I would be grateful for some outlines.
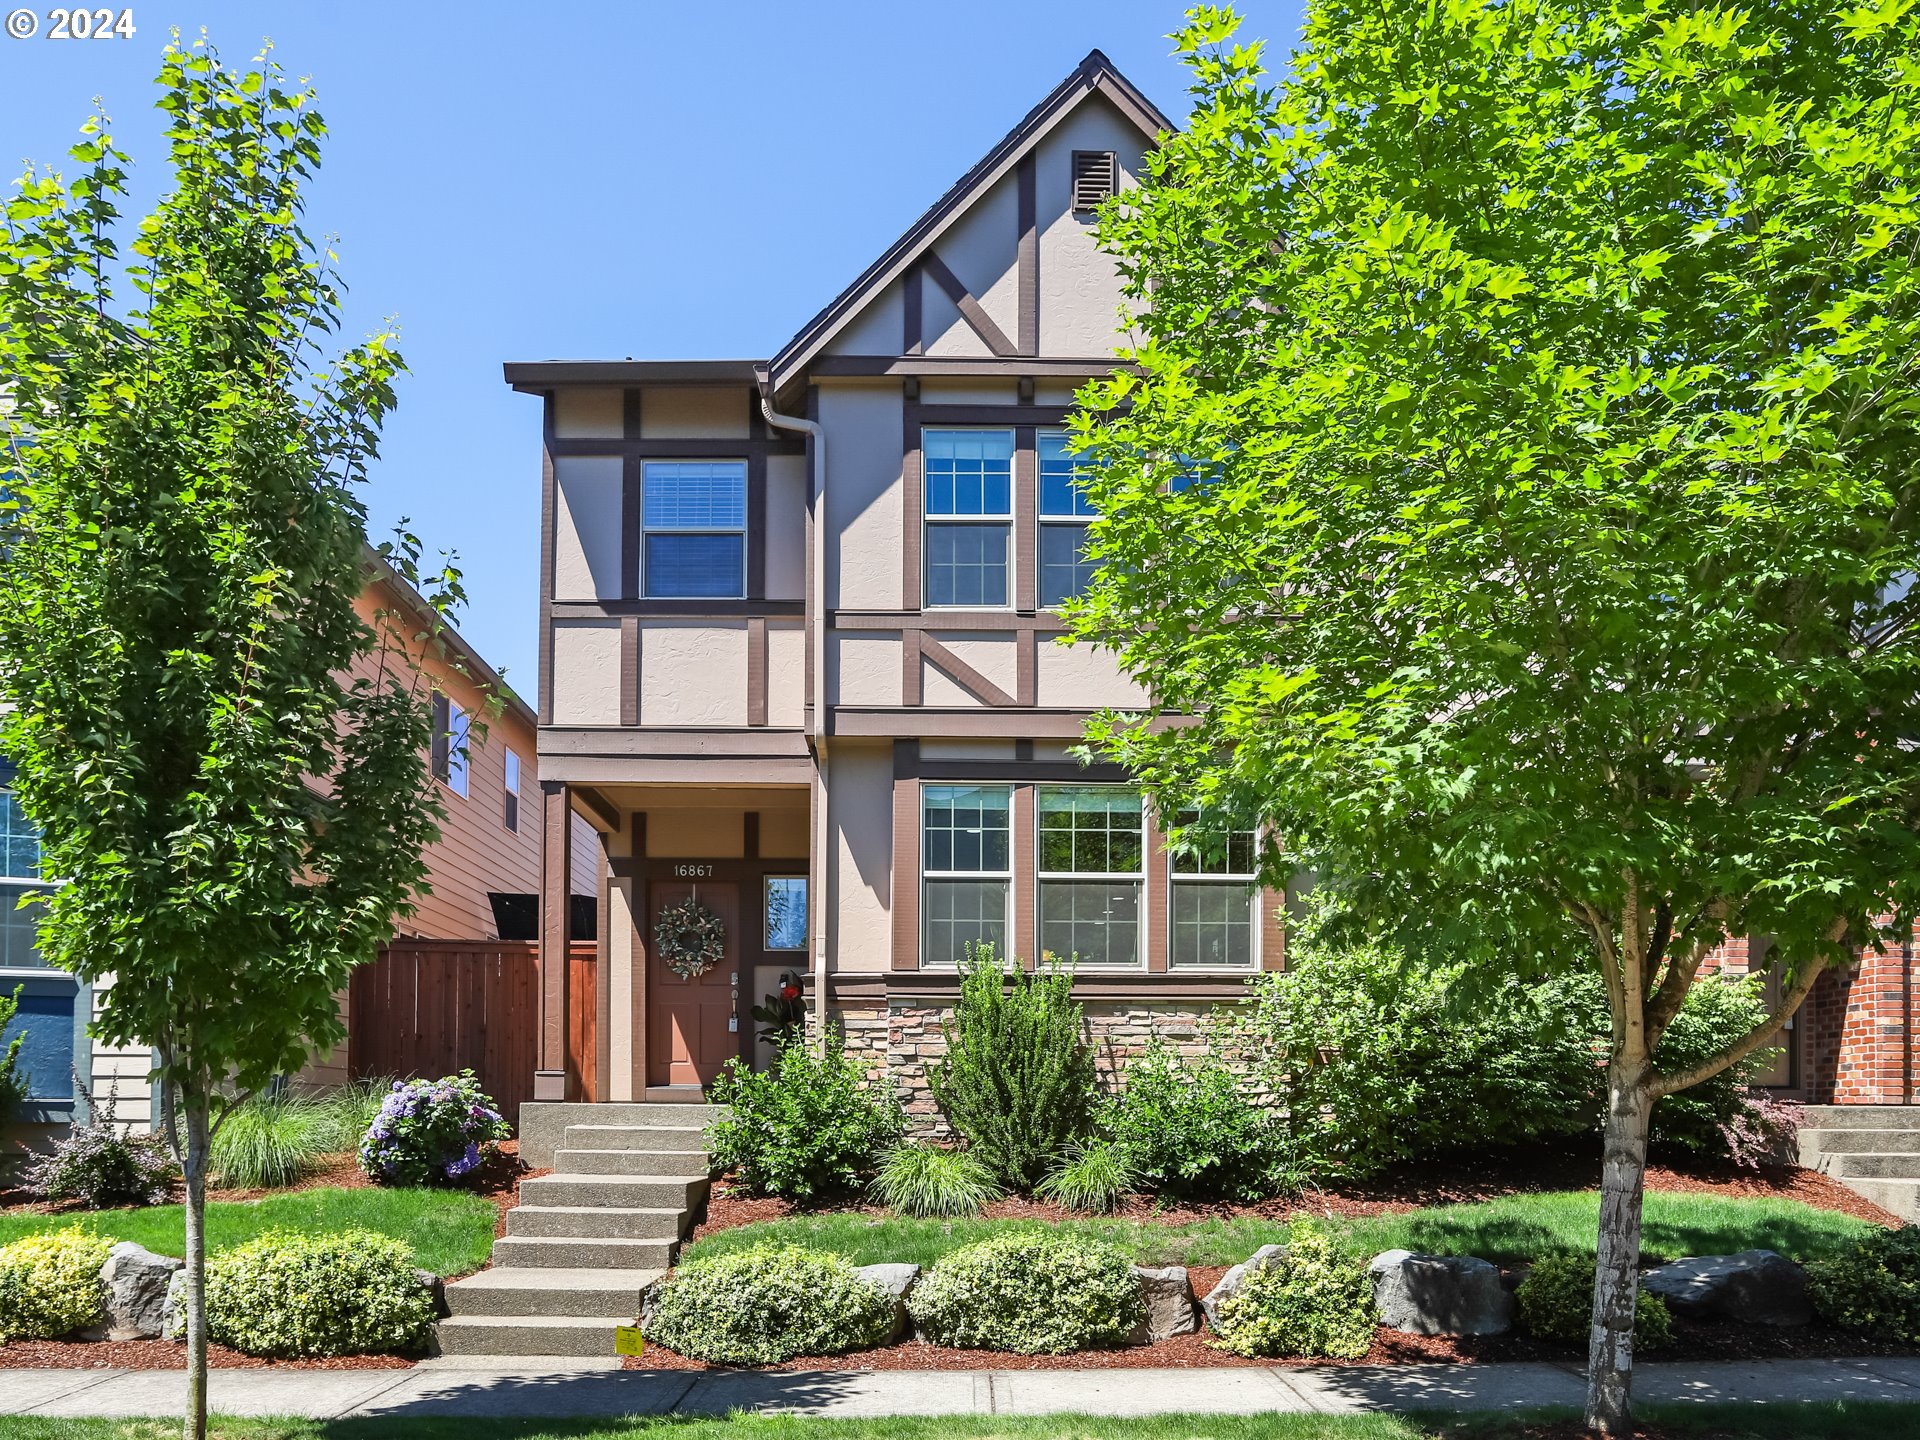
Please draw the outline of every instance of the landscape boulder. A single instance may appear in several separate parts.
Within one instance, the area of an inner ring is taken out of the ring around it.
[[[116,1341],[158,1338],[164,1334],[170,1284],[175,1274],[183,1270],[184,1260],[154,1254],[132,1241],[114,1244],[100,1273],[105,1293],[105,1339]]]
[[[889,1294],[894,1302],[894,1326],[885,1344],[897,1341],[908,1330],[909,1318],[906,1302],[908,1296],[920,1277],[921,1268],[918,1264],[883,1263],[859,1267],[857,1271],[861,1278]]]
[[[444,1278],[429,1270],[416,1268],[414,1272],[416,1278],[429,1295],[437,1318],[450,1318],[451,1312],[446,1299]]]
[[[1145,1304],[1145,1318],[1136,1334],[1136,1340],[1151,1343],[1173,1337],[1197,1332],[1200,1326],[1187,1268],[1180,1266],[1156,1267],[1152,1268],[1135,1265],[1131,1270],[1141,1289]]]
[[[1423,1335],[1498,1335],[1512,1329],[1515,1298],[1504,1286],[1497,1266],[1473,1256],[1427,1255],[1396,1248],[1375,1256],[1369,1266],[1376,1308],[1381,1322],[1394,1330]]]
[[[1676,1315],[1691,1319],[1719,1319],[1743,1324],[1782,1327],[1805,1326],[1813,1316],[1803,1267],[1771,1250],[1752,1250],[1731,1255],[1697,1257],[1666,1264],[1645,1274],[1641,1286],[1664,1300]]]
[[[1276,1244],[1261,1246],[1247,1261],[1229,1269],[1214,1288],[1199,1303],[1209,1323],[1217,1330],[1219,1326],[1218,1306],[1239,1293],[1249,1275],[1285,1259],[1286,1249]]]

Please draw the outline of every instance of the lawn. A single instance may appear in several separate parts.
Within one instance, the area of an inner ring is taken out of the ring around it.
[[[1282,1414],[1239,1417],[1192,1415],[1126,1419],[1064,1415],[1037,1417],[991,1416],[841,1420],[743,1415],[711,1420],[659,1419],[576,1421],[401,1417],[362,1420],[296,1421],[215,1419],[212,1440],[1528,1440],[1543,1433],[1528,1420],[1502,1416],[1451,1417],[1345,1416]],[[1687,1440],[1833,1440],[1870,1433],[1877,1440],[1920,1440],[1920,1406],[1881,1404],[1646,1407],[1646,1436]],[[175,1440],[179,1421],[0,1418],[0,1440]]]
[[[237,1245],[271,1229],[324,1234],[357,1227],[391,1236],[410,1246],[417,1265],[445,1276],[463,1275],[483,1267],[492,1249],[497,1212],[493,1202],[481,1196],[457,1191],[365,1187],[352,1189],[314,1188],[247,1202],[208,1202],[206,1209],[209,1252]],[[53,1216],[17,1213],[0,1214],[0,1245],[33,1233],[81,1224],[115,1240],[131,1240],[159,1254],[179,1256],[184,1253],[183,1207],[169,1205],[138,1209],[120,1209]]]
[[[682,1258],[690,1260],[771,1240],[838,1252],[857,1264],[893,1262],[929,1265],[947,1252],[1006,1229],[1063,1229],[1114,1243],[1143,1265],[1227,1266],[1244,1260],[1263,1244],[1285,1242],[1287,1224],[1248,1217],[1163,1225],[1132,1217],[1055,1221],[876,1219],[868,1215],[825,1213],[790,1217],[717,1232],[689,1247]],[[1593,1254],[1599,1209],[1596,1191],[1525,1194],[1339,1224],[1355,1248],[1371,1253],[1398,1247],[1434,1253],[1470,1254],[1497,1261],[1524,1261],[1550,1253]],[[1656,1192],[1646,1195],[1643,1252],[1650,1261],[1767,1247],[1802,1261],[1834,1253],[1872,1228],[1862,1221],[1790,1200],[1733,1198],[1707,1194]]]

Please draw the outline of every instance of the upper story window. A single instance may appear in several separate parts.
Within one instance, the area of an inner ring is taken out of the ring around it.
[[[457,795],[467,798],[469,790],[471,715],[444,695],[436,694],[433,701],[433,718],[434,736],[432,756],[433,774]]]
[[[1142,960],[1141,929],[1145,839],[1141,792],[1128,786],[1041,786],[1038,791],[1038,866],[1040,947],[1043,955],[1072,960],[1081,967],[1134,966]]]
[[[648,598],[696,598],[739,599],[745,596],[746,465],[742,461],[647,461],[643,473],[643,549],[644,593]]]
[[[46,969],[37,945],[38,904],[18,909],[21,897],[42,891],[40,834],[22,811],[11,790],[12,768],[0,761],[0,969]]]
[[[964,960],[968,943],[990,945],[1003,957],[1006,953],[1009,890],[1011,878],[1010,785],[932,785],[923,786],[923,898],[922,959],[928,966],[955,966]]]
[[[927,429],[923,433],[925,516],[925,605],[1004,607],[1008,602],[1008,572],[1012,523],[1011,504],[1014,433],[1010,430]]]
[[[1169,967],[1249,969],[1253,962],[1253,927],[1254,885],[1258,850],[1256,833],[1251,830],[1196,830],[1187,832],[1187,843],[1168,855],[1171,878],[1171,937]],[[1198,826],[1198,816],[1190,812],[1181,817],[1182,826]]]
[[[511,832],[518,832],[520,789],[520,760],[516,752],[507,748],[504,752],[504,775],[503,786],[504,794],[503,817],[504,827]]]
[[[1068,437],[1065,431],[1044,431],[1038,436],[1039,506],[1039,603],[1044,607],[1056,606],[1085,592],[1097,567],[1087,558],[1088,524],[1096,512],[1077,479],[1083,470],[1068,451]]]

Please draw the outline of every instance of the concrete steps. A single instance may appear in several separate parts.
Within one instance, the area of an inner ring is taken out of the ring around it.
[[[1832,1176],[1860,1195],[1907,1220],[1920,1220],[1920,1107],[1860,1105],[1854,1106],[1804,1106],[1799,1141],[1801,1163]]]
[[[634,1321],[646,1289],[667,1270],[710,1184],[702,1128],[715,1112],[711,1106],[671,1103],[632,1105],[541,1105],[522,1108],[522,1153],[537,1165],[552,1162],[554,1173],[521,1182],[518,1205],[506,1216],[506,1234],[494,1246],[491,1268],[446,1287],[449,1316],[435,1327],[441,1355],[612,1357],[615,1327]]]

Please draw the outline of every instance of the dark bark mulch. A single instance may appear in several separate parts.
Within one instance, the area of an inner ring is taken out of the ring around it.
[[[145,1370],[184,1370],[187,1362],[184,1342],[161,1340],[119,1341],[18,1341],[0,1345],[0,1369],[83,1368],[119,1368]],[[383,1355],[274,1360],[251,1356],[214,1344],[209,1345],[209,1367],[222,1369],[283,1368],[330,1370],[409,1369],[417,1362],[407,1357]]]

